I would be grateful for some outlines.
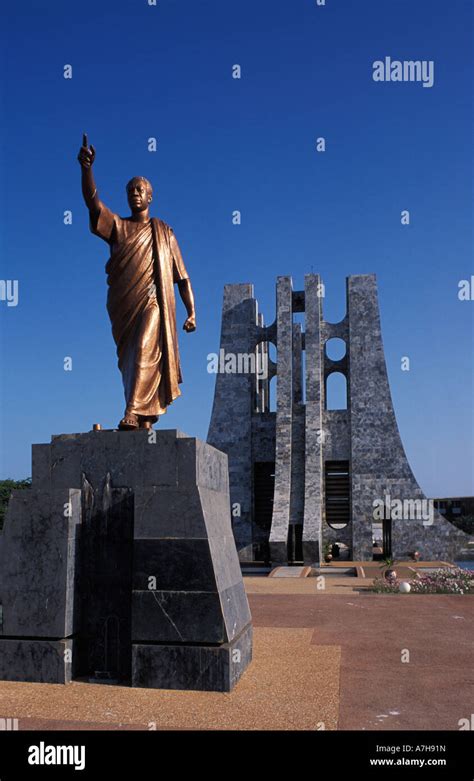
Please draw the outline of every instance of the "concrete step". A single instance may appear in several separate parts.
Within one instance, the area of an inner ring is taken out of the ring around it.
[[[311,572],[311,567],[307,566],[278,566],[270,572],[269,577],[297,578],[308,577]]]
[[[347,568],[343,567],[332,568],[328,567],[322,568],[315,568],[314,573],[319,576],[330,577],[356,577],[357,573],[356,568],[352,567]]]

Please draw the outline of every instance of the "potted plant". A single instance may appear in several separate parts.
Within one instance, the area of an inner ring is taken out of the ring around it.
[[[396,561],[393,557],[385,557],[380,567],[383,571],[384,577],[387,581],[392,582],[396,580],[397,574],[394,568]]]
[[[333,557],[331,551],[331,543],[327,542],[324,547],[324,559],[326,563],[330,563],[331,562]]]

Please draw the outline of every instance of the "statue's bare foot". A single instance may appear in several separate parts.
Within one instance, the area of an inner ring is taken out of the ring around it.
[[[128,413],[126,412],[125,416],[120,422],[118,426],[119,430],[134,430],[139,428],[138,416],[132,413]]]

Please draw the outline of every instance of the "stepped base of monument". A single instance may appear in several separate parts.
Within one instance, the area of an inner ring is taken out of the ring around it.
[[[229,692],[233,689],[252,659],[252,625],[248,624],[232,641],[220,645],[166,644],[132,644],[132,670],[131,683],[133,687],[185,690]],[[70,638],[62,640],[46,639],[0,638],[0,680],[36,683],[63,684],[71,682],[76,675],[73,652],[74,640]]]
[[[219,645],[132,644],[132,686],[137,687],[167,689],[230,692],[242,675],[252,658],[252,625],[248,624],[237,637],[230,642]]]

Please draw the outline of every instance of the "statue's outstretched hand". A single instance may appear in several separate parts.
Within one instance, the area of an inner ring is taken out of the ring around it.
[[[195,315],[191,315],[193,316],[188,317],[185,322],[183,326],[183,330],[187,332],[191,332],[196,330],[196,322]]]
[[[83,134],[83,142],[78,155],[78,160],[80,164],[83,168],[90,168],[94,162],[95,156],[95,150],[93,146],[88,144],[87,134]]]

